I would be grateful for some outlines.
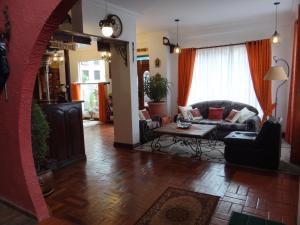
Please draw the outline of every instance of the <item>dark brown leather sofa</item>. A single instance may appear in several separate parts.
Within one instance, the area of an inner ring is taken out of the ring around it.
[[[192,121],[192,123],[203,124],[210,124],[217,125],[216,134],[216,138],[222,141],[224,137],[233,131],[245,131],[258,132],[260,129],[261,119],[259,118],[257,109],[249,105],[242,103],[235,102],[229,101],[221,101],[215,100],[217,101],[206,101],[197,103],[192,105],[192,108],[198,108],[200,112],[204,119],[197,121]],[[231,123],[224,120],[233,109],[238,110],[242,110],[244,107],[253,112],[257,114],[243,123]],[[225,109],[222,120],[211,120],[207,119],[208,117],[208,113],[209,107],[219,108],[224,107]],[[176,122],[178,114],[174,118],[174,122]]]

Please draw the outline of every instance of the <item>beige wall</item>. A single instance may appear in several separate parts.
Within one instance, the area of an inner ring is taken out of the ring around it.
[[[180,45],[184,48],[215,46],[219,45],[239,43],[247,41],[269,38],[274,31],[274,27],[271,25],[273,21],[264,21],[260,24],[254,23],[255,24],[215,27],[208,28],[205,30],[199,31],[199,35],[190,36],[187,34],[180,39]],[[291,66],[293,35],[293,25],[295,17],[292,13],[288,16],[281,18],[279,25],[279,31],[281,36],[281,40],[280,44],[274,45],[272,47],[273,55],[281,57],[287,60]],[[172,54],[166,53],[163,58],[162,64],[168,64],[163,66],[161,71],[168,71],[168,77],[172,83],[171,94],[169,97],[169,101],[170,115],[173,115],[177,113],[177,97],[178,93],[177,89],[178,83],[177,65],[178,57],[176,54]],[[167,33],[161,32],[158,38],[158,33],[140,34],[137,37],[138,43],[138,47],[147,47],[149,48],[148,52],[150,56],[150,64],[153,63],[151,59],[151,53],[155,52],[155,56],[161,54],[161,49],[166,47],[162,45],[162,36]],[[280,89],[277,112],[277,115],[283,117],[283,131],[285,128],[288,103],[289,81]],[[273,98],[275,98],[275,92],[276,88],[280,82],[278,81],[273,81],[272,86]],[[169,34],[172,44],[175,40],[175,35]],[[155,42],[153,37],[157,37]]]
[[[170,91],[168,95],[166,100],[167,102],[168,114],[171,114],[171,106],[174,86],[172,81],[172,77],[173,75],[170,70],[171,60],[172,55],[168,52],[170,52],[170,48],[167,46],[163,45],[163,37],[169,37],[168,33],[164,32],[153,32],[155,33],[138,34],[137,37],[137,48],[146,48],[149,50],[146,52],[137,53],[140,55],[149,55],[149,71],[151,75],[156,75],[154,74],[158,73],[167,78],[170,83]],[[155,64],[155,58],[159,58],[161,62],[160,67],[156,67]]]
[[[71,82],[78,82],[78,75],[79,77],[78,70],[78,64],[82,61],[100,60],[100,54],[97,50],[97,45],[96,41],[92,41],[92,45],[87,45],[83,48],[79,48],[78,47],[76,51],[69,51],[70,66]],[[61,83],[65,83],[65,70],[64,63],[60,63],[60,75]],[[109,81],[108,67],[108,63],[106,61],[105,66],[105,81]]]
[[[128,59],[128,66],[124,70],[120,70],[119,63],[120,56],[118,51],[112,50],[113,53],[112,58],[112,75],[114,111],[114,120],[115,142],[126,144],[137,144],[139,141],[138,95],[137,80],[137,69],[136,58],[132,56],[135,55],[136,37],[136,15],[129,11],[108,3],[108,7],[107,12],[118,15],[122,21],[123,25],[123,31],[120,37],[116,39],[128,42],[128,47],[127,51]],[[79,26],[77,29],[84,33],[97,36],[102,36],[98,23],[106,16],[104,2],[100,2],[91,0],[82,0],[78,2],[81,14],[82,14],[81,21],[77,21]],[[75,16],[72,10],[72,15]],[[78,7],[76,11],[78,12]]]

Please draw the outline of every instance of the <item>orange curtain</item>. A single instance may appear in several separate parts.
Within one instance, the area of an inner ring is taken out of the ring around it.
[[[294,67],[293,85],[291,91],[292,91],[293,99],[292,105],[290,106],[292,109],[292,115],[293,115],[291,123],[293,123],[291,135],[291,162],[295,163],[299,165],[300,163],[300,97],[299,99],[300,93],[300,61],[299,63],[300,55],[300,51],[299,47],[300,43],[300,37],[299,33],[300,31],[299,18],[296,31],[297,29],[297,34],[295,54]],[[300,15],[300,7],[299,5],[298,15]]]
[[[80,87],[81,88],[80,84],[76,83],[72,83],[71,86],[72,101],[73,100],[80,100],[80,89],[81,91]]]
[[[296,62],[297,45],[298,33],[298,21],[295,21],[294,28],[294,36],[293,51],[292,66],[290,78],[290,86],[289,99],[289,103],[286,128],[285,137],[285,139],[290,145],[292,141],[292,130],[293,124],[294,108],[293,106],[295,101],[294,94],[295,90]]]
[[[106,122],[107,120],[107,90],[106,83],[98,83],[98,90],[99,108],[99,120],[102,122]]]
[[[272,104],[272,90],[271,81],[264,80],[265,75],[271,66],[272,54],[271,47],[271,43],[269,39],[264,39],[266,40],[262,40],[247,42],[246,45],[251,75],[256,95],[264,114],[264,120],[268,115],[272,115],[272,111],[274,107]]]
[[[188,48],[190,49],[182,49],[178,59],[178,101],[177,99],[178,106],[185,106],[187,103],[188,98],[192,82],[194,66],[195,59],[196,53],[196,49],[192,48]]]

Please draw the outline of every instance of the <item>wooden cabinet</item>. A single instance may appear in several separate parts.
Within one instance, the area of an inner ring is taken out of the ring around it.
[[[50,157],[58,161],[58,167],[62,167],[71,163],[85,158],[84,135],[83,131],[82,114],[82,109],[81,102],[68,102],[70,103],[65,103],[44,105],[43,108],[46,114],[50,129],[49,146],[49,151]]]

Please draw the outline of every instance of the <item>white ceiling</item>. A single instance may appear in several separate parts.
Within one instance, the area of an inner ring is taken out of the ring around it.
[[[273,21],[275,18],[275,7],[273,4],[274,0],[107,0],[108,2],[131,11],[137,13],[137,33],[141,33],[157,31],[166,31],[174,33],[176,26],[174,19],[179,17],[180,21],[179,25],[181,32],[195,29],[232,24],[249,24],[249,22],[266,21]],[[279,16],[279,22],[281,17],[291,14],[293,6],[295,0],[281,0],[281,3],[278,8]]]

